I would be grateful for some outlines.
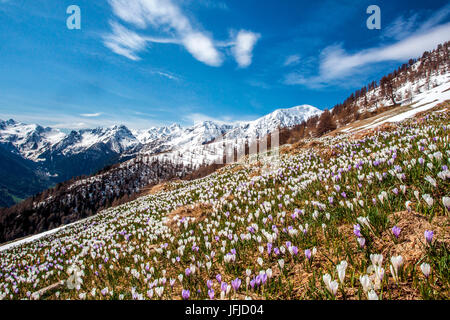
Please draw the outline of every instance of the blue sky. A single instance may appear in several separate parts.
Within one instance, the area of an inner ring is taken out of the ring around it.
[[[250,120],[271,112],[275,109],[303,104],[311,104],[321,109],[330,108],[367,83],[380,77],[399,65],[444,41],[450,40],[450,7],[446,1],[380,1],[222,0],[115,0],[107,1],[69,0],[0,0],[0,119],[13,118],[20,121],[71,129],[124,124],[132,128],[143,128],[176,122],[185,125],[208,119],[227,121]],[[81,30],[69,30],[66,26],[66,8],[74,3],[81,8]],[[381,30],[368,30],[366,8],[373,3],[381,8]]]

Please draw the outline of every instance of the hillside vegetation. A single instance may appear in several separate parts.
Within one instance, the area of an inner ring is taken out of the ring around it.
[[[449,212],[450,208],[449,187],[449,103],[447,102],[411,119],[354,134],[344,133],[308,139],[301,144],[283,148],[278,162],[229,165],[204,178],[171,183],[160,191],[108,210],[47,235],[16,246],[0,247],[0,298],[7,299],[336,299],[450,299]]]

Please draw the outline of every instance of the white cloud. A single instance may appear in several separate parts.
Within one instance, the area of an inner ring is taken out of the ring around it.
[[[260,34],[254,33],[250,31],[240,30],[237,35],[235,39],[234,45],[231,50],[234,57],[235,57],[236,61],[240,67],[244,68],[249,66],[252,62],[252,53],[253,49],[260,37]]]
[[[450,33],[450,23],[434,28],[424,33],[413,35],[405,39],[394,44],[382,47],[367,49],[353,54],[349,54],[340,46],[333,46],[326,48],[323,52],[323,57],[320,69],[322,75],[325,75],[330,78],[335,78],[349,74],[356,68],[372,63],[387,61],[404,61],[412,57],[420,56],[424,51],[433,49],[439,44],[447,40]]]
[[[287,75],[285,79],[285,84],[301,84],[313,87],[319,87],[355,74],[363,68],[371,64],[388,61],[405,61],[411,58],[419,57],[425,51],[434,49],[439,44],[449,40],[450,28],[450,22],[442,25],[416,33],[404,39],[393,44],[362,50],[358,52],[350,54],[343,49],[342,45],[333,45],[326,48],[322,51],[320,59],[319,73],[317,76],[309,77],[295,72]]]
[[[417,21],[419,17],[417,13],[409,17],[400,16],[396,19],[390,24],[385,28],[383,28],[382,33],[382,38],[390,38],[398,40],[403,39],[408,36],[412,32],[416,25]]]
[[[284,64],[282,65],[287,66],[297,65],[300,61],[300,55],[294,54],[296,55],[291,55],[286,58]]]
[[[220,53],[216,49],[211,39],[206,36],[202,33],[198,32],[190,33],[183,38],[183,43],[186,49],[198,60],[208,65],[213,66],[220,66],[223,61]]]
[[[113,115],[105,115],[101,118],[97,117],[86,117],[74,115],[52,113],[51,115],[47,113],[24,113],[22,114],[0,113],[0,119],[13,119],[25,123],[34,123],[55,128],[70,130],[86,129],[100,127],[109,127],[122,124],[126,126],[130,129],[147,129],[151,127],[164,125],[168,123],[153,119],[149,119],[150,115],[144,114],[139,115],[137,112],[129,111],[131,112]]]
[[[418,31],[423,32],[428,30],[440,23],[450,14],[450,4],[447,4],[447,5],[437,11],[428,18],[420,27]]]
[[[193,124],[197,124],[202,123],[206,121],[211,121],[216,123],[225,124],[230,124],[249,119],[253,120],[257,117],[253,115],[251,116],[249,115],[240,117],[240,119],[236,119],[231,116],[223,115],[225,116],[216,117],[212,117],[202,113],[191,113],[184,116],[182,120],[188,125]]]
[[[108,0],[111,6],[115,15],[119,18],[128,23],[133,24],[136,28],[144,29],[150,26],[157,30],[170,34],[174,38],[162,39],[142,36],[138,36],[145,46],[141,47],[142,42],[138,41],[139,45],[132,47],[127,44],[122,45],[125,41],[120,37],[116,36],[117,30],[113,30],[113,39],[119,38],[120,41],[116,41],[104,42],[108,47],[115,52],[133,60],[137,60],[136,52],[145,48],[146,42],[169,43],[181,44],[196,59],[210,66],[220,66],[223,61],[221,55],[217,50],[212,39],[205,33],[194,28],[189,20],[182,12],[179,7],[170,0],[137,0],[133,1],[123,0]],[[129,35],[136,41],[136,32]]]
[[[98,117],[102,115],[102,113],[98,112],[100,113],[86,113],[80,114],[80,116],[85,117]]]
[[[252,51],[260,35],[249,31],[241,30],[232,41],[225,44],[215,42],[208,32],[203,31],[194,26],[192,22],[172,0],[108,0],[116,17],[140,30],[151,28],[155,31],[170,35],[166,38],[156,38],[138,34],[115,22],[111,23],[112,33],[104,36],[104,44],[114,52],[133,60],[139,60],[137,53],[144,50],[149,42],[160,43],[168,43],[181,45],[197,60],[207,65],[217,67],[222,65],[224,59],[222,53],[216,48],[232,46],[231,52],[240,67],[248,67],[252,61]]]
[[[106,35],[104,38],[104,45],[110,49],[117,54],[122,55],[130,59],[135,61],[141,59],[134,53],[145,49],[147,40],[134,32],[129,30],[123,26],[115,22],[111,22],[110,24],[112,28],[112,34]]]

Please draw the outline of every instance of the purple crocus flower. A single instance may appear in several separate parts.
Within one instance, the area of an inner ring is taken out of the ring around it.
[[[256,286],[259,286],[261,284],[262,280],[261,275],[257,275],[259,276],[256,276],[255,281]]]
[[[212,289],[208,290],[208,295],[211,300],[215,299],[214,298],[214,291],[215,290]]]
[[[211,280],[207,280],[207,285],[208,289],[211,289],[213,284],[213,281]]]
[[[398,238],[400,234],[401,230],[402,229],[396,226],[395,225],[392,229],[392,232],[396,238]]]
[[[261,277],[262,282],[264,285],[267,281],[267,277],[268,278],[266,273],[264,273]]]
[[[216,281],[217,279],[218,283],[222,283],[222,278],[220,274],[217,274],[216,277]]]
[[[228,285],[226,282],[222,282],[221,285],[221,291],[226,292]]]
[[[355,224],[354,226],[353,224],[353,230],[354,234],[358,237],[362,237],[361,233],[360,232],[360,226],[359,224]]]
[[[306,249],[305,251],[305,255],[308,260],[312,259],[311,258],[311,250],[310,249]]]
[[[431,244],[431,243],[433,239],[433,235],[434,235],[433,231],[429,230],[426,230],[424,233],[425,238],[427,242],[427,243]]]
[[[272,243],[268,242],[270,243],[267,243],[267,251],[270,256],[272,248]]]
[[[183,289],[182,292],[182,298],[185,300],[189,299],[190,295],[190,291],[188,290]]]
[[[395,195],[398,195],[398,190],[399,189],[395,188],[392,190]]]
[[[189,276],[191,273],[191,269],[190,268],[186,268],[185,272],[186,276]]]
[[[241,284],[241,280],[238,278],[234,279],[236,280],[232,280],[231,284],[234,291],[237,291],[239,288]]]
[[[346,193],[344,192],[342,192],[341,195],[343,198],[346,198]]]

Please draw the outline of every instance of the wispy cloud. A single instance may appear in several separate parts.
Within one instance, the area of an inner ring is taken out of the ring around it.
[[[105,36],[105,44],[116,53],[124,56],[133,60],[137,60],[136,52],[142,51],[146,46],[146,42],[171,43],[180,44],[199,61],[211,66],[220,66],[222,63],[222,58],[220,53],[216,49],[211,38],[205,33],[194,28],[190,21],[182,12],[179,7],[169,0],[138,0],[134,1],[122,0],[108,0],[111,6],[115,15],[122,20],[135,26],[140,29],[144,29],[150,26],[158,30],[174,35],[173,39],[157,39],[143,36],[139,36],[135,33],[130,31],[126,32],[122,29],[115,29],[113,24],[113,32],[111,36]],[[131,40],[126,39],[130,36]]]
[[[202,123],[206,121],[212,121],[217,123],[228,124],[238,123],[244,121],[251,121],[256,119],[260,116],[254,115],[242,115],[238,117],[240,118],[236,118],[232,116],[226,115],[216,117],[212,117],[208,115],[201,113],[190,113],[183,117],[182,119],[187,125],[196,124]]]
[[[91,118],[94,117],[98,117],[102,115],[102,113],[101,112],[97,113],[84,113],[79,115],[83,117],[87,117]]]
[[[209,32],[204,31],[194,25],[188,17],[182,12],[181,8],[170,0],[137,0],[133,1],[123,0],[108,0],[116,17],[140,30],[151,28],[155,31],[170,35],[165,38],[150,37],[129,29],[116,22],[111,22],[112,32],[103,37],[104,44],[114,52],[135,61],[140,59],[138,53],[146,50],[148,42],[181,45],[197,60],[209,66],[217,67],[223,64],[224,56],[218,49],[221,45],[213,39]],[[233,41],[232,53],[240,67],[246,67],[251,64],[253,47],[261,35],[249,31],[241,30]]]
[[[382,39],[394,39],[398,40],[403,39],[411,34],[416,27],[419,16],[417,12],[409,17],[401,16],[397,18],[390,24],[386,28],[382,29],[382,36],[381,34]]]
[[[146,48],[146,40],[141,36],[136,33],[129,30],[123,26],[115,22],[110,22],[112,29],[112,34],[104,36],[104,45],[114,52],[135,61],[141,59],[135,54],[138,52]]]
[[[436,25],[448,15],[448,5],[433,15],[420,26],[418,27],[416,31],[411,33],[411,26],[405,26],[401,19],[396,23],[391,26],[391,31],[396,28],[400,30],[402,26],[409,36],[394,43],[372,48],[362,50],[358,52],[348,53],[344,48],[342,44],[337,44],[326,47],[321,53],[319,60],[319,73],[315,76],[306,75],[298,71],[292,72],[285,76],[284,83],[292,85],[304,85],[314,88],[335,84],[345,78],[346,79],[357,74],[372,64],[388,61],[405,61],[411,58],[418,57],[425,51],[433,49],[439,44],[449,40],[450,28],[450,23]],[[405,25],[413,24],[412,20]]]
[[[286,58],[283,64],[283,66],[291,66],[296,65],[300,63],[300,55],[296,54],[292,55],[291,55]]]
[[[49,114],[27,113],[0,113],[0,119],[13,119],[24,123],[33,124],[39,124],[43,126],[49,126],[55,128],[67,130],[89,129],[99,127],[110,127],[116,125],[124,125],[131,129],[144,129],[156,126],[160,126],[168,124],[168,123],[154,119],[148,119],[153,116],[145,113],[142,113],[130,111],[126,116],[122,115],[107,115],[88,117],[81,115],[72,115],[56,113]]]

